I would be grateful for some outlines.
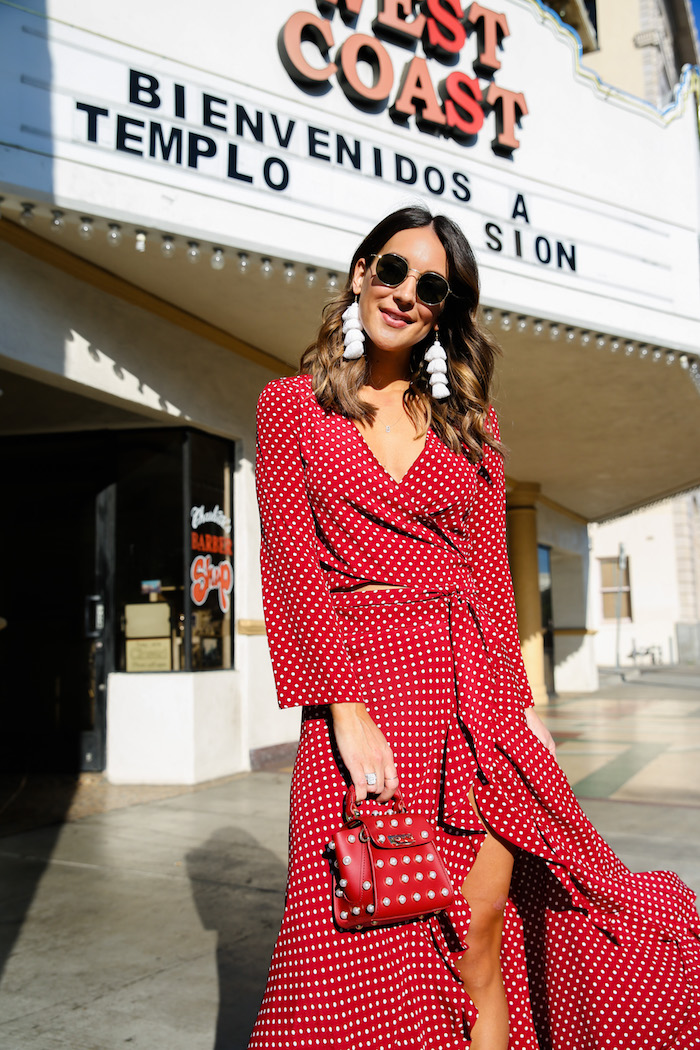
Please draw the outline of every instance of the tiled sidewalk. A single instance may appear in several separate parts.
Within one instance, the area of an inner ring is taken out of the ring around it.
[[[558,699],[541,713],[557,742],[557,757],[585,811],[605,838],[632,869],[669,868],[675,871],[700,895],[700,669],[659,668],[645,671],[631,681],[608,684],[598,694]]]
[[[25,795],[24,828],[0,838],[0,1047],[9,1050],[244,1050],[259,1002],[283,904],[287,837],[288,771],[253,773],[195,789],[112,789],[96,781],[82,782],[64,807],[70,821],[40,827]],[[612,684],[594,696],[561,698],[543,712],[559,743],[559,758],[595,825],[633,869],[671,867],[700,892],[700,845],[698,841],[700,717],[700,673],[656,670],[628,683]]]
[[[700,675],[679,671],[660,670],[645,673],[633,681],[608,687],[603,695],[557,700],[546,709],[544,718],[558,742],[558,758],[578,797],[700,807]]]

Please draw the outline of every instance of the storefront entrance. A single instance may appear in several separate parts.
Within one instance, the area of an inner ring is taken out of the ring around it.
[[[0,462],[5,510],[0,521],[0,614],[7,623],[0,633],[0,760],[6,771],[102,769],[104,762],[105,682],[114,660],[111,624],[113,576],[114,480],[102,455],[102,443],[84,434],[4,439],[0,442]]]
[[[197,432],[180,429],[110,431],[0,438],[0,463],[5,511],[0,522],[0,733],[0,761],[4,770],[13,772],[101,770],[105,765],[107,675],[111,672],[200,670],[232,667],[232,444]]]

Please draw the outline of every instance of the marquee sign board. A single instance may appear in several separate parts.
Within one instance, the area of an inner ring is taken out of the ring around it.
[[[257,4],[213,5],[211,27],[207,28],[207,4],[200,5],[198,34],[183,34],[181,25],[139,23],[139,47],[105,34],[99,5],[85,6],[82,27],[29,14],[0,0],[4,31],[0,43],[2,184],[96,216],[342,270],[366,225],[396,207],[418,199],[460,222],[478,253],[486,299],[497,305],[689,349],[698,341],[697,138],[687,85],[666,115],[609,90],[578,68],[577,40],[536,0],[462,4],[459,0],[318,0],[267,0],[264,20]],[[68,0],[57,0],[51,10],[69,9]]]

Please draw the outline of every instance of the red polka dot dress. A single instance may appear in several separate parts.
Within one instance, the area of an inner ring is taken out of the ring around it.
[[[284,916],[250,1050],[467,1050],[477,1013],[455,970],[469,925],[469,905],[459,893],[445,923],[434,917],[387,928],[342,933],[333,925],[328,835],[342,823],[341,808],[348,779],[333,739],[328,704],[363,701],[393,750],[407,806],[438,826],[438,845],[456,889],[460,889],[485,837],[467,799],[471,786],[486,822],[518,847],[503,936],[502,967],[510,1013],[510,1050],[689,1050],[700,1047],[700,936],[693,895],[672,872],[630,873],[585,818],[559,766],[528,728],[522,710],[532,702],[521,658],[505,541],[505,490],[502,458],[488,447],[480,466],[449,450],[430,430],[424,450],[399,484],[382,468],[352,420],[321,410],[306,375],[271,382],[259,398],[257,480],[262,529],[263,595],[268,636],[280,706],[304,705],[301,739],[292,782],[289,875]],[[369,584],[389,584],[396,589],[356,591]]]

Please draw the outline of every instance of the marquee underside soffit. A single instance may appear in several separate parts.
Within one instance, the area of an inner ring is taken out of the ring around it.
[[[135,412],[106,398],[96,399],[95,390],[90,390],[88,396],[75,392],[75,383],[70,390],[62,384],[40,382],[25,373],[0,368],[0,437],[15,437],[19,435],[50,434],[92,430],[145,428],[181,425],[181,420],[174,418],[162,419],[162,413],[145,416],[143,410]]]
[[[700,484],[700,469],[696,452],[700,444],[700,378],[695,357],[626,341],[624,333],[586,332],[567,326],[566,319],[524,317],[486,308],[486,322],[505,352],[497,370],[496,398],[503,438],[510,450],[506,471],[513,480],[538,482],[545,497],[588,520],[598,520]],[[31,222],[31,234],[7,219],[0,222],[0,234],[16,246],[42,259],[42,244],[61,247],[67,273],[75,256],[92,264],[96,285],[110,291],[102,277],[104,272],[129,284],[111,292],[128,298],[123,289],[132,286],[135,294],[149,293],[154,305],[166,303],[230,336],[232,349],[268,368],[271,375],[292,372],[305,346],[313,338],[324,302],[333,294],[328,282],[341,287],[346,276],[286,260],[224,253],[222,269],[212,269],[212,246],[201,245],[195,261],[187,261],[185,242],[163,255],[161,236],[147,235],[144,251],[135,252],[133,237],[111,248],[104,230],[94,230],[86,240],[71,223],[58,232],[38,209]],[[84,267],[80,279],[92,280]]]
[[[580,37],[584,53],[595,50],[597,46],[597,36],[595,28],[588,14],[584,0],[548,0],[547,6],[556,12],[565,23],[573,27]]]

